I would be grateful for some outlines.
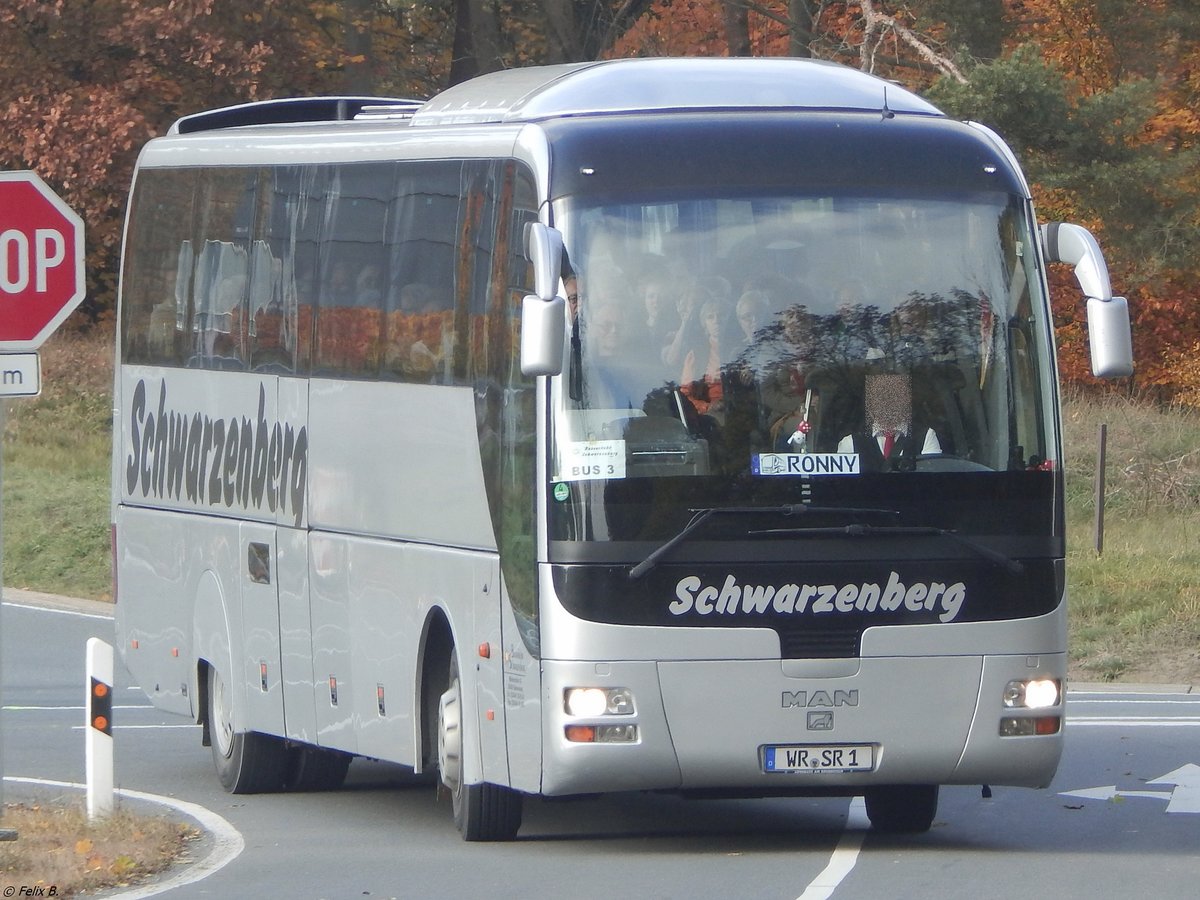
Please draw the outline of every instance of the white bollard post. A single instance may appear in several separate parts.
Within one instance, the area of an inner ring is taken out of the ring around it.
[[[113,747],[112,728],[113,646],[94,636],[87,641],[87,672],[89,684],[87,689],[86,760],[87,810],[89,819],[108,816],[112,813],[114,805]]]

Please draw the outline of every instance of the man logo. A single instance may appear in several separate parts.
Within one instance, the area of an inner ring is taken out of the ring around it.
[[[834,716],[832,711],[809,711],[807,714],[807,729],[811,731],[833,731]]]
[[[781,704],[784,709],[795,708],[812,708],[830,709],[842,707],[857,707],[859,703],[859,690],[836,690],[831,693],[822,689],[811,693],[804,691],[783,691]]]

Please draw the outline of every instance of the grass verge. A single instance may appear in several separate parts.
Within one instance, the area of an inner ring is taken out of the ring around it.
[[[3,440],[3,568],[4,584],[88,599],[111,599],[109,486],[112,421],[112,337],[100,332],[85,336],[69,333],[57,335],[42,348],[42,396],[8,401]]]
[[[0,843],[0,895],[9,896],[73,897],[81,892],[130,885],[161,871],[186,852],[199,833],[195,828],[162,818],[143,816],[119,808],[110,817],[89,821],[83,803],[63,800],[6,804],[3,817],[3,827],[18,832],[18,841]]]
[[[1071,616],[1070,651],[1075,677],[1091,680],[1163,683],[1200,683],[1200,519],[1200,412],[1186,408],[1159,408],[1112,397],[1097,401],[1073,396],[1064,404],[1068,529],[1068,578]],[[1097,550],[1095,488],[1100,424],[1107,425],[1104,509],[1101,550]]]

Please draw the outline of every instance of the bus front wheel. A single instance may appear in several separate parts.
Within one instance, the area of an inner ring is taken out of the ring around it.
[[[207,675],[207,713],[213,759],[220,782],[228,792],[236,794],[268,792],[282,790],[289,768],[288,750],[283,739],[253,732],[235,732],[233,727],[231,698],[227,684],[216,667],[209,665]]]
[[[935,817],[938,803],[939,789],[938,785],[897,785],[866,789],[864,797],[867,816],[875,830],[891,833],[920,833],[929,830]]]
[[[506,841],[515,837],[521,823],[522,801],[520,794],[506,787],[487,783],[464,784],[462,758],[467,724],[462,715],[461,686],[456,656],[452,653],[450,660],[447,690],[441,695],[438,711],[438,763],[441,780],[451,794],[455,825],[466,841]]]

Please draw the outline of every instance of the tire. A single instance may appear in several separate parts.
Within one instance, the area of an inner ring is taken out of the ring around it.
[[[889,833],[922,833],[929,830],[935,817],[938,803],[939,789],[938,785],[900,785],[867,789],[865,793],[866,813],[874,830]]]
[[[508,787],[486,783],[464,784],[462,776],[462,753],[467,725],[462,716],[460,680],[456,657],[452,654],[449,667],[447,690],[441,696],[438,712],[438,766],[441,780],[451,794],[455,824],[465,841],[506,841],[515,838],[522,819],[522,796]]]
[[[215,666],[209,666],[207,677],[207,712],[213,758],[218,777],[225,790],[234,794],[273,792],[283,789],[289,770],[289,753],[283,739],[253,732],[237,732],[233,731],[231,699],[224,680]]]
[[[303,792],[312,792],[336,790],[343,786],[352,757],[350,754],[308,745],[294,746],[290,751],[291,762],[287,783],[288,790]]]

